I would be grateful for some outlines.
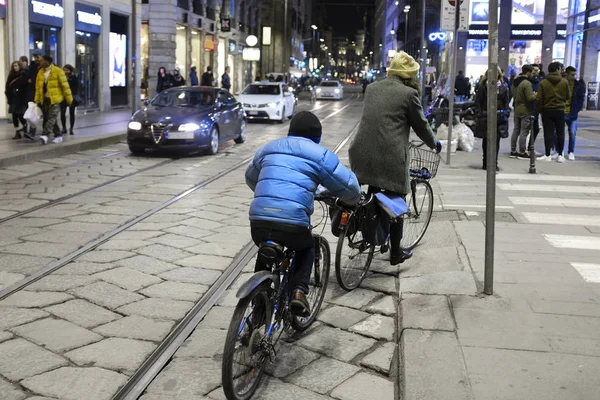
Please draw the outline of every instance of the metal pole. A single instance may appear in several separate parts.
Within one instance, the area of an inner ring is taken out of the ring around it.
[[[456,68],[456,64],[458,44],[457,36],[460,22],[460,5],[458,0],[455,3],[455,27],[453,35],[452,50],[452,55],[450,69],[450,84],[449,93],[448,126],[447,160],[446,161],[447,165],[451,165],[451,152],[452,134],[454,118],[455,89]]]
[[[493,295],[494,251],[495,229],[496,172],[497,160],[497,97],[498,65],[498,0],[490,0],[489,5],[489,30],[488,59],[487,113],[488,117],[487,136],[487,148],[486,169],[487,173],[486,192],[486,215],[485,238],[485,262],[484,285],[484,293],[488,295]]]
[[[421,50],[420,54],[422,59],[421,64],[421,92],[422,100],[426,99],[425,98],[425,83],[426,73],[427,51],[427,47],[426,49],[427,44],[425,34],[426,7],[426,0],[422,0],[422,9],[421,32]]]
[[[530,162],[529,173],[534,174],[536,174],[536,158],[535,149],[534,142],[535,144],[534,131],[534,121],[535,117],[534,116],[530,116],[530,134],[529,147],[528,149],[530,157]]]
[[[283,50],[282,54],[283,60],[283,66],[284,80],[287,84],[288,80],[287,72],[289,64],[288,45],[288,34],[287,30],[288,24],[288,0],[284,0],[284,21],[283,44]]]
[[[407,41],[408,23],[408,13],[409,11],[405,9],[404,11],[405,17],[405,21],[404,19],[405,24],[405,28],[404,43],[403,49],[406,53],[407,51]]]

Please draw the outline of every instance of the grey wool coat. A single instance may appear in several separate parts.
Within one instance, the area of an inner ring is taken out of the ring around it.
[[[431,148],[435,148],[436,140],[430,126],[424,116],[418,91],[404,84],[402,79],[390,74],[386,79],[372,83],[367,87],[364,99],[364,106],[359,128],[357,133],[349,148],[349,154],[351,169],[356,175],[361,185],[368,185],[405,195],[410,192],[409,169],[410,164],[409,137],[411,127],[425,144]]]

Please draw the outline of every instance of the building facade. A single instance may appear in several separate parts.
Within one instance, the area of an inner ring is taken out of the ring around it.
[[[11,63],[26,55],[31,61],[33,50],[40,50],[54,58],[55,64],[59,66],[70,64],[75,67],[80,84],[81,109],[88,109],[104,111],[121,107],[137,107],[139,96],[140,78],[139,67],[132,60],[139,58],[139,36],[141,0],[87,0],[83,1],[69,0],[6,0],[0,2],[0,50],[8,56],[0,66],[1,76],[7,76]],[[6,116],[6,100],[3,95],[0,101],[0,116]]]

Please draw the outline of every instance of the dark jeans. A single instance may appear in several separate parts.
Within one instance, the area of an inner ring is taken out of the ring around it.
[[[403,234],[403,220],[401,217],[399,220],[390,223],[390,251],[392,255],[400,255],[402,252],[400,245]],[[374,194],[383,191],[383,189],[369,185],[368,190],[368,195]],[[384,192],[391,194],[400,195],[405,201],[407,196],[403,196],[401,194],[388,191]]]
[[[64,132],[66,132],[66,113],[67,107],[69,110],[70,130],[74,130],[75,118],[75,110],[76,106],[72,103],[71,105],[67,105],[66,102],[64,102],[60,104],[60,115],[63,131]]]
[[[266,241],[272,241],[285,246],[295,251],[294,271],[290,281],[292,289],[299,289],[308,295],[310,279],[315,256],[314,241],[311,231],[305,227],[279,224],[275,222],[261,222],[251,222],[251,235],[253,240],[257,246]],[[265,269],[265,266],[260,264],[257,260],[255,267],[255,272]]]
[[[482,145],[483,155],[483,165],[486,166],[487,164],[487,136],[484,136]],[[496,166],[498,162],[498,155],[500,143],[501,136],[499,132],[498,131],[496,137],[497,135],[496,141],[497,139],[496,152]]]
[[[546,156],[550,156],[551,150],[556,142],[556,150],[559,155],[563,155],[565,140],[565,115],[564,110],[552,110],[546,111],[542,114],[542,122],[544,130],[544,137]]]
[[[568,149],[568,153],[574,153],[576,141],[576,135],[578,128],[578,120],[576,119],[571,119],[568,115],[566,116],[565,117],[565,121],[567,125],[569,137]]]
[[[18,128],[20,122],[25,130],[26,130],[27,124],[26,120],[24,118],[24,114],[17,114],[13,113],[12,116],[13,124],[15,128]]]

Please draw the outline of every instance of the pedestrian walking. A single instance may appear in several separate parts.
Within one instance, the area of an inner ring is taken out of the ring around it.
[[[229,91],[231,87],[231,82],[229,74],[230,72],[230,67],[228,66],[226,66],[225,71],[221,78],[221,87]]]
[[[63,139],[58,123],[58,119],[60,111],[60,105],[64,100],[69,106],[73,101],[72,94],[64,71],[60,68],[53,64],[53,58],[44,54],[40,63],[40,68],[36,80],[36,86],[35,103],[42,109],[43,115],[43,133],[40,139],[42,144],[47,144],[50,136],[53,132],[55,137],[53,143],[57,144],[62,143]]]
[[[12,115],[13,124],[16,129],[15,135],[12,139],[14,140],[22,138],[22,133],[27,132],[27,123],[23,116],[27,108],[27,101],[28,79],[20,62],[16,61],[11,64],[11,69],[8,75],[5,87],[5,95],[6,95],[9,108],[8,112]],[[23,128],[19,129],[19,121],[21,124]]]
[[[552,147],[556,142],[557,160],[560,164],[565,161],[564,155],[565,133],[565,110],[567,101],[570,101],[571,95],[568,82],[561,75],[561,64],[558,62],[553,62],[548,67],[548,73],[545,78],[541,80],[537,94],[538,107],[542,117],[542,122],[544,131],[545,155],[538,158],[539,161],[552,162],[551,151]]]
[[[70,88],[73,99],[72,103],[69,106],[65,100],[60,105],[62,129],[61,134],[67,134],[66,123],[66,114],[67,108],[69,111],[69,119],[70,125],[69,134],[74,136],[75,115],[76,107],[80,104],[79,87],[79,83],[76,74],[75,68],[71,64],[66,64],[63,68],[66,77]]]
[[[180,73],[180,69],[179,68],[175,68],[173,72],[172,80],[173,82],[173,87],[176,87],[185,86],[186,82],[184,78]]]
[[[208,66],[206,72],[202,74],[201,81],[200,85],[210,87],[214,86],[214,77],[212,71],[212,67]]]
[[[190,77],[190,85],[193,86],[198,86],[199,84],[197,72],[197,68],[194,66],[192,66],[190,70],[189,79]]]
[[[409,167],[410,166],[409,139],[411,127],[429,148],[441,149],[441,142],[436,140],[430,125],[424,116],[421,102],[420,83],[416,77],[420,68],[419,64],[407,53],[400,51],[394,57],[388,70],[388,78],[371,83],[366,90],[363,110],[358,132],[349,148],[350,167],[356,174],[360,183],[369,186],[369,193],[384,191],[404,197],[410,192]],[[396,265],[411,257],[413,253],[403,251],[400,247],[403,231],[403,220],[390,223],[390,265]]]
[[[582,79],[576,80],[575,77],[577,72],[576,68],[570,66],[566,68],[566,79],[569,85],[569,90],[571,94],[571,99],[567,101],[567,104],[565,110],[565,120],[567,127],[569,136],[568,149],[568,160],[575,161],[575,154],[576,136],[578,125],[578,114],[583,108],[586,90],[585,83]]]
[[[456,98],[457,102],[464,102],[469,94],[469,85],[468,81],[464,75],[464,71],[460,70],[459,69],[458,74],[455,78],[455,87],[454,91]]]
[[[164,67],[160,67],[158,71],[157,92],[158,93],[159,93],[173,86],[173,83],[171,74],[167,73],[165,68]]]
[[[33,50],[32,55],[33,59],[29,65],[27,74],[28,78],[28,85],[27,98],[28,102],[35,102],[36,92],[36,82],[37,76],[42,58],[43,52],[40,50]],[[28,132],[24,133],[25,137],[31,140],[35,140],[36,133],[36,126],[31,125]],[[27,56],[22,56],[21,59],[27,60]]]
[[[497,113],[496,152],[495,156],[496,164],[496,171],[499,171],[498,160],[498,155],[500,144],[500,139],[508,137],[508,127],[510,111],[509,104],[510,100],[508,87],[504,80],[503,72],[498,66],[497,87]],[[489,133],[487,127],[487,90],[488,78],[486,73],[480,82],[475,101],[476,115],[475,137],[482,138],[483,164],[482,169],[487,169],[487,142]]]
[[[539,117],[539,112],[537,102],[537,98],[533,105],[533,138],[534,143],[538,135],[540,130]],[[532,84],[532,88],[533,92],[537,93],[539,86],[539,84],[542,78],[540,74],[540,69],[537,65],[533,64],[533,69],[532,73],[530,77],[530,81]]]
[[[527,137],[531,128],[531,117],[533,114],[533,105],[536,99],[536,93],[533,91],[530,79],[533,68],[531,65],[524,65],[522,68],[522,73],[515,78],[513,83],[514,103],[514,108],[515,112],[514,119],[514,127],[511,139],[511,149],[510,158],[529,159],[529,155],[527,152]]]

